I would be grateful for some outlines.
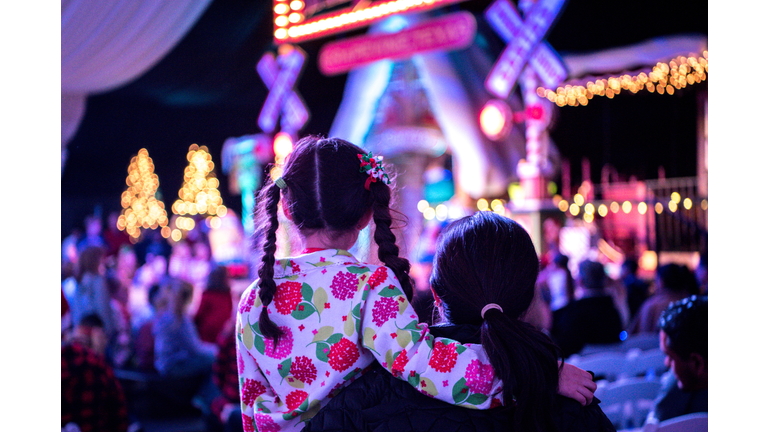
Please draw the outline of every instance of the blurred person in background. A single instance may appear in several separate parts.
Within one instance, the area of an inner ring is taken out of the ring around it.
[[[694,273],[687,267],[679,264],[671,263],[657,267],[656,288],[652,295],[643,303],[629,327],[629,334],[646,333],[655,333],[659,331],[658,323],[662,312],[672,303],[683,299],[697,292]]]
[[[215,343],[225,324],[231,317],[234,306],[234,302],[231,291],[230,280],[228,273],[227,268],[223,266],[216,266],[209,274],[205,290],[202,294],[201,301],[194,317],[194,322],[201,339],[206,342]]]
[[[79,253],[77,249],[78,236],[79,230],[76,229],[62,241],[61,272],[61,287],[66,298],[70,304],[73,300],[77,284],[77,280],[79,268],[78,257],[79,259]]]
[[[128,311],[126,303],[127,299],[127,294],[117,279],[112,277],[107,277],[107,285],[110,296],[110,306],[112,314],[114,327],[114,333],[108,341],[107,350],[107,357],[113,367],[118,369],[126,367],[133,356],[132,335],[130,320],[130,315]]]
[[[190,263],[192,259],[192,250],[190,244],[185,240],[181,240],[172,246],[170,256],[168,260],[168,272],[169,276],[183,280],[191,283],[190,272]]]
[[[156,370],[163,376],[171,378],[185,378],[200,379],[202,383],[198,389],[194,405],[203,411],[207,411],[211,401],[218,392],[211,379],[212,367],[217,351],[216,345],[201,340],[194,324],[188,313],[188,309],[192,296],[193,289],[190,283],[176,278],[170,278],[161,285],[158,303],[158,311],[153,321],[154,351],[154,362]]]
[[[148,318],[154,315],[155,311],[151,307],[149,297],[148,299],[149,289],[154,285],[159,285],[168,277],[167,272],[167,261],[165,257],[160,255],[149,254],[146,258],[144,265],[137,269],[129,293],[129,311],[131,315],[132,325],[134,331]]]
[[[123,245],[118,249],[112,274],[120,283],[122,291],[123,289],[124,291],[126,305],[130,290],[130,289],[133,284],[133,280],[136,274],[138,261],[134,249],[129,245]]]
[[[639,266],[637,260],[632,257],[627,257],[623,262],[621,266],[621,272],[620,279],[624,286],[626,294],[628,307],[630,315],[630,320],[634,319],[643,302],[649,297],[649,283],[637,276]]]
[[[80,319],[73,332],[61,346],[61,430],[77,430],[83,432],[99,432],[103,431],[126,432],[129,427],[128,409],[124,393],[104,355],[107,343],[107,338],[103,328],[103,322],[97,314],[89,314]]]
[[[670,370],[662,377],[662,388],[653,408],[647,419],[647,423],[656,423],[683,415],[699,412],[708,412],[708,296],[695,295],[671,304],[661,315],[659,325],[660,347],[666,355],[665,363]]]
[[[192,254],[188,264],[188,279],[194,288],[192,302],[190,308],[191,311],[195,311],[199,308],[203,293],[206,289],[210,272],[215,265],[212,261],[211,250],[205,235],[199,234],[197,241],[191,244],[191,248]]]
[[[113,211],[108,215],[107,226],[103,234],[103,236],[107,249],[107,256],[116,256],[122,247],[131,245],[130,236],[123,230],[118,229],[117,223],[120,213]]]
[[[154,341],[153,327],[154,317],[157,311],[165,306],[160,304],[160,287],[157,283],[150,287],[148,294],[151,315],[144,317],[142,321],[138,324],[138,329],[135,331],[133,340],[134,358],[134,367],[141,371],[150,372],[155,371],[154,360]]]
[[[101,217],[98,213],[87,216],[84,223],[85,225],[85,235],[77,244],[78,251],[82,252],[84,250],[89,247],[98,247],[103,248],[106,255],[107,248],[108,246],[102,235],[102,222]]]
[[[553,312],[565,306],[574,299],[575,293],[575,281],[568,267],[569,259],[566,255],[558,253],[546,267],[542,271],[539,278],[539,283],[544,291],[545,298],[549,299],[549,308]]]
[[[88,246],[79,254],[79,269],[76,288],[70,306],[72,310],[72,316],[73,322],[78,323],[87,315],[94,313],[102,320],[104,329],[108,339],[112,338],[116,330],[114,313],[110,304],[110,294],[107,282],[104,260],[105,251],[101,246]]]
[[[189,272],[190,282],[194,285],[205,286],[209,274],[213,268],[211,250],[206,238],[201,236],[201,239],[192,245],[192,254],[189,265]]]
[[[553,313],[552,337],[562,350],[566,358],[581,351],[586,344],[608,344],[620,342],[620,334],[623,328],[620,312],[616,309],[613,299],[605,290],[606,278],[604,267],[600,262],[586,260],[579,263],[579,274],[577,278],[576,299]]]

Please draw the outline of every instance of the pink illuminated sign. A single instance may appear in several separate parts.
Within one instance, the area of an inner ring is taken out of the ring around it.
[[[472,14],[465,12],[457,12],[452,14],[425,22],[397,33],[361,36],[327,44],[321,48],[319,55],[319,70],[326,75],[332,75],[345,72],[365,64],[385,59],[406,58],[418,53],[439,50],[445,51],[464,48],[472,44],[476,31],[476,22]]]

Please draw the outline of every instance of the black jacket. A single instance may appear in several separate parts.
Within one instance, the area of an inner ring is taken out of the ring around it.
[[[375,361],[371,369],[344,389],[314,416],[304,428],[303,432],[326,431],[365,431],[388,432],[415,431],[457,432],[492,431],[509,431],[511,427],[510,417],[513,411],[497,408],[486,410],[477,410],[451,405],[422,394],[406,382],[394,377]],[[595,398],[590,406],[583,407],[576,401],[558,395],[555,419],[559,432],[602,431],[616,431],[598,405],[599,401]],[[430,330],[435,336],[447,337],[466,343],[479,343],[479,335],[477,326],[432,326]]]

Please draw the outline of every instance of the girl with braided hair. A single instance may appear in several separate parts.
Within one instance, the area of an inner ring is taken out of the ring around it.
[[[300,140],[284,166],[282,177],[266,183],[258,197],[262,260],[258,272],[258,279],[245,290],[239,303],[236,335],[243,422],[245,431],[298,430],[336,394],[376,362],[389,372],[424,393],[449,403],[457,403],[453,393],[456,383],[481,380],[483,385],[461,387],[468,395],[460,400],[463,405],[481,409],[490,408],[492,399],[502,399],[503,385],[493,373],[489,359],[480,345],[465,345],[431,335],[426,324],[420,324],[410,303],[413,293],[409,261],[400,256],[392,229],[390,180],[379,158],[344,140],[309,136]],[[300,255],[282,259],[275,258],[279,202],[285,215],[296,227],[304,249]],[[359,262],[348,250],[356,243],[359,232],[373,221],[380,264]],[[590,374],[574,368],[563,374],[561,380],[585,386]]]

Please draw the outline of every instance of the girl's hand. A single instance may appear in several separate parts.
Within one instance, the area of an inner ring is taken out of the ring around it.
[[[589,405],[592,401],[597,385],[593,380],[592,374],[573,365],[565,363],[559,375],[559,386],[558,393],[569,398],[576,400],[583,406]]]

